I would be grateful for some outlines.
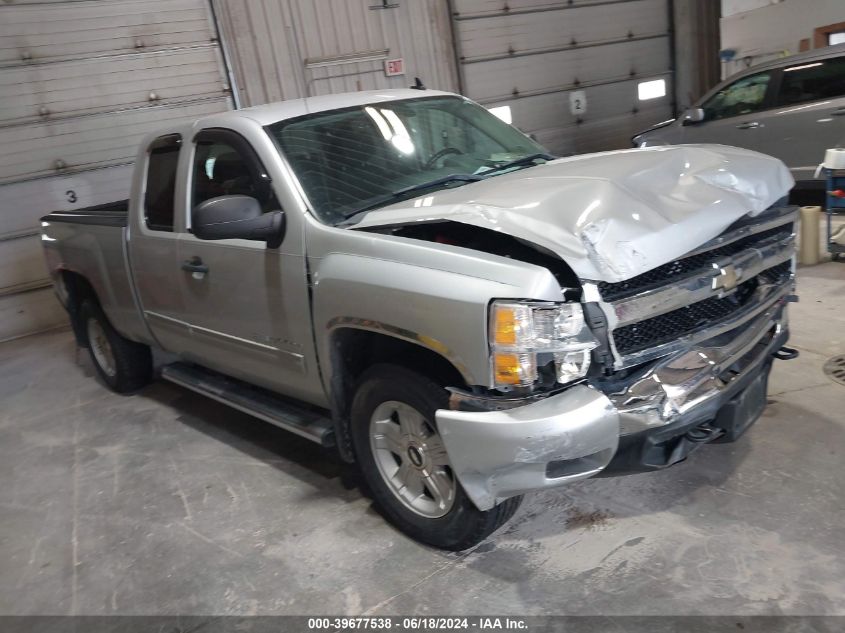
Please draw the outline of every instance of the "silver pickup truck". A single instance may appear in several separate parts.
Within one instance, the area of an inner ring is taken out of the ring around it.
[[[101,380],[118,392],[135,392],[153,378],[152,349],[163,350],[176,359],[160,368],[161,377],[337,450],[344,460],[356,464],[375,502],[395,525],[418,540],[454,551],[472,546],[503,524],[515,511],[523,494],[596,475],[660,469],[678,462],[703,443],[734,440],[757,419],[766,403],[767,378],[774,358],[789,358],[786,304],[793,298],[795,209],[784,204],[793,179],[780,161],[748,150],[713,145],[658,147],[556,159],[525,135],[461,96],[428,90],[397,90],[338,95],[286,102],[215,115],[150,136],[139,149],[129,201],[45,216],[41,225],[47,262],[79,344],[88,348]]]

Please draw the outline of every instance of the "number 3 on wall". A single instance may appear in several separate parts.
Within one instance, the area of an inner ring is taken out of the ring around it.
[[[67,202],[71,203],[75,203],[79,200],[78,199],[76,192],[73,190],[67,190],[65,193],[67,201]]]

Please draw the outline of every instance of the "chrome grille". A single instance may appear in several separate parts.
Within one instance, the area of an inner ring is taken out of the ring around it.
[[[756,279],[740,284],[731,295],[721,298],[714,296],[694,304],[648,319],[615,329],[613,335],[617,350],[620,354],[625,355],[668,342],[679,336],[686,335],[729,316],[747,303],[757,285]]]
[[[708,269],[715,258],[730,257],[740,253],[755,244],[773,237],[789,237],[792,232],[791,224],[787,226],[778,226],[756,234],[747,236],[729,244],[717,247],[712,250],[679,259],[622,282],[612,283],[600,282],[598,286],[602,298],[608,301],[613,301],[633,295],[655,287],[665,285],[671,281],[693,273]]]
[[[617,368],[629,367],[663,356],[690,344],[726,332],[746,322],[792,291],[795,207],[773,209],[754,220],[735,225],[715,239],[683,257],[624,282],[596,284],[603,308],[608,317],[610,343]]]

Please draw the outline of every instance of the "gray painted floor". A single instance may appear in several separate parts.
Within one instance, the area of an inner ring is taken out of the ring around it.
[[[798,361],[777,363],[771,383],[771,403],[763,417],[738,444],[706,446],[686,462],[664,472],[613,479],[590,480],[528,498],[510,525],[473,551],[459,555],[435,551],[412,542],[387,525],[350,481],[332,454],[284,432],[171,385],[159,383],[130,398],[111,394],[92,377],[87,357],[76,355],[70,332],[57,332],[0,344],[0,614],[410,614],[678,614],[845,614],[845,414],[845,389],[821,374],[824,360],[845,350],[845,264],[830,263],[800,271],[801,303],[792,306],[793,342],[803,353]]]

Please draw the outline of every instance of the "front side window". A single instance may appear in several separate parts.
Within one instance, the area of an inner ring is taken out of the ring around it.
[[[270,125],[267,129],[295,171],[318,217],[328,224],[338,224],[365,210],[418,196],[437,189],[464,184],[514,169],[533,165],[532,157],[550,158],[542,147],[477,104],[457,97],[426,97],[414,99],[386,102],[316,113]],[[511,162],[525,160],[525,164],[509,166]]]
[[[174,199],[178,159],[181,142],[181,136],[173,134],[157,138],[150,146],[149,151],[144,201],[146,226],[151,230],[173,232],[174,207]]]
[[[771,77],[770,71],[745,77],[722,89],[702,106],[705,112],[705,120],[716,120],[729,117],[739,116],[759,111],[764,107],[766,95]]]
[[[192,174],[192,207],[212,198],[230,195],[243,195],[255,198],[260,202],[264,212],[275,211],[280,208],[272,191],[269,180],[255,153],[243,138],[230,131],[222,130],[209,130],[197,135]]]
[[[782,79],[777,101],[779,106],[790,105],[838,97],[845,95],[845,58],[836,58],[784,68]]]

